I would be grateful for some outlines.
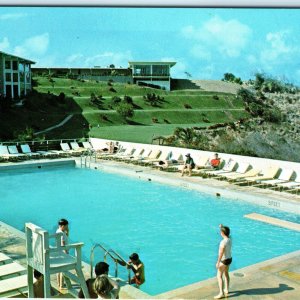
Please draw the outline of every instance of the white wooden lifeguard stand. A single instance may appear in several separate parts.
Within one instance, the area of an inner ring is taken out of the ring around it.
[[[81,249],[83,243],[70,244],[65,246],[61,246],[61,233],[51,235],[45,230],[38,226],[31,223],[25,223],[26,237],[27,270],[28,276],[28,298],[34,298],[33,285],[33,270],[35,269],[44,275],[44,298],[51,298],[50,289],[50,274],[63,273],[69,293],[76,297],[77,297],[77,291],[72,288],[71,280],[77,283],[82,288],[85,298],[89,298],[89,295],[82,269],[81,260]],[[49,245],[49,238],[54,238],[56,242],[54,247]],[[65,253],[71,249],[75,249],[75,256]],[[75,274],[71,273],[72,270],[75,270]]]

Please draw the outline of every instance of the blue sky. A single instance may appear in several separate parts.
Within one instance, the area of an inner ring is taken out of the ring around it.
[[[221,79],[226,72],[231,72],[245,80],[252,78],[256,72],[264,72],[275,77],[300,85],[300,9],[243,9],[229,8],[225,9],[215,8],[72,8],[42,8],[0,7],[0,50],[36,61],[36,66],[79,67],[107,66],[111,64],[124,67],[128,67],[128,61],[134,60],[177,61],[177,65],[172,68],[172,77],[177,78],[186,78],[185,72],[190,73],[194,79]]]

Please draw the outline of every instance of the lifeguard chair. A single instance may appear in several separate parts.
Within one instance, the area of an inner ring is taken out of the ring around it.
[[[33,269],[35,269],[44,275],[44,298],[51,298],[50,289],[50,274],[63,273],[69,293],[76,297],[77,297],[77,291],[72,287],[71,280],[76,283],[82,288],[85,298],[89,298],[89,295],[82,269],[81,260],[81,249],[83,243],[70,244],[62,247],[60,242],[61,234],[59,233],[51,235],[45,230],[38,226],[31,223],[25,223],[26,237],[26,244],[28,283],[28,298],[34,298],[33,283]],[[55,239],[55,247],[50,246],[49,241],[51,238]],[[75,249],[75,255],[73,256],[65,252],[70,250]],[[75,274],[70,272],[75,269]]]

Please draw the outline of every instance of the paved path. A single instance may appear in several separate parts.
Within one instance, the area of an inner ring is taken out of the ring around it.
[[[62,121],[58,124],[50,127],[41,131],[35,132],[34,135],[42,134],[43,133],[48,132],[54,129],[62,126],[70,120],[73,116],[73,114],[72,114],[68,116]]]

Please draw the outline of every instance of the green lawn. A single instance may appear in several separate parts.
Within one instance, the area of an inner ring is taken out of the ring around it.
[[[86,136],[90,134],[91,136],[121,140],[150,143],[153,136],[164,135],[171,135],[176,127],[188,127],[210,125],[221,122],[231,122],[243,118],[248,117],[248,113],[244,110],[244,103],[231,94],[211,92],[200,90],[178,90],[169,92],[146,87],[142,87],[131,84],[112,83],[112,87],[105,82],[71,80],[62,78],[53,78],[54,84],[52,85],[48,78],[42,77],[34,78],[35,86],[35,93],[25,102],[25,106],[18,108],[11,108],[1,116],[0,129],[2,133],[1,139],[5,140],[14,138],[17,132],[24,131],[27,126],[36,132],[60,123],[67,115],[74,114],[73,118],[63,126],[44,134],[47,139],[60,138],[73,138]],[[123,99],[124,95],[131,96],[135,107],[134,117],[129,121],[130,125],[121,118],[116,112],[112,97],[117,96]],[[163,99],[156,106],[152,106],[144,100],[144,96],[149,93],[154,93]],[[102,96],[101,107],[91,105],[90,100],[91,92]],[[66,95],[66,99],[61,99],[57,96],[62,92]],[[108,90],[114,88],[114,92]],[[92,128],[89,134],[90,125]]]

